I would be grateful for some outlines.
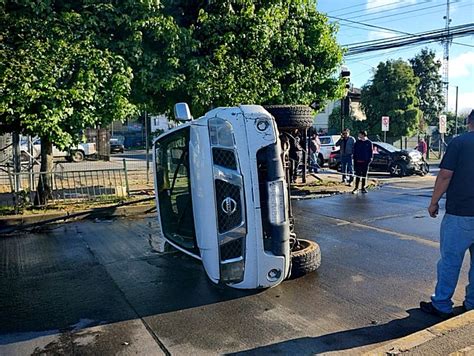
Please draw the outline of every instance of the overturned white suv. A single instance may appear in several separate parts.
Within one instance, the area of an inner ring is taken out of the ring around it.
[[[213,282],[241,289],[265,288],[275,286],[291,275],[306,273],[318,269],[321,260],[319,247],[315,242],[297,239],[294,233],[288,185],[288,146],[285,136],[281,138],[274,119],[262,106],[246,105],[237,107],[215,108],[196,120],[192,120],[187,104],[181,103],[175,106],[176,119],[187,122],[159,136],[154,143],[154,166],[156,201],[162,237],[171,245],[189,255],[202,261],[206,273]]]

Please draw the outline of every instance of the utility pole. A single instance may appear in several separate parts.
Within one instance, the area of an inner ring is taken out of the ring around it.
[[[458,86],[456,86],[456,93],[455,110],[455,134],[457,137],[458,133]]]
[[[444,88],[445,112],[449,111],[448,110],[448,99],[449,77],[449,56],[450,46],[452,42],[452,38],[450,36],[450,21],[451,23],[450,14],[450,0],[447,0],[446,7],[446,14],[443,18],[445,19],[445,34],[446,36],[442,43],[444,47],[443,64],[443,80]]]

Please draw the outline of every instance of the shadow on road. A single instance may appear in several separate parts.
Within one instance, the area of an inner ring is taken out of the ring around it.
[[[317,337],[308,337],[293,339],[240,352],[228,354],[229,355],[251,355],[274,354],[287,354],[310,355],[328,352],[341,351],[383,342],[406,336],[440,322],[440,318],[432,317],[424,313],[419,309],[409,309],[407,318],[393,320],[385,324],[370,326],[328,334]]]
[[[79,329],[92,326],[130,320],[198,307],[245,297],[256,293],[215,286],[209,281],[199,262],[175,250],[159,253],[151,246],[156,240],[150,233],[149,225],[140,226],[126,219],[111,219],[77,224],[56,225],[33,234],[19,233],[0,240],[0,250],[3,257],[0,266],[0,345],[33,339],[39,336]]]

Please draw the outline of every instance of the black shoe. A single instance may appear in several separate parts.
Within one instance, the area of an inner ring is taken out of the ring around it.
[[[422,301],[421,303],[420,301],[420,309],[424,312],[432,315],[437,316],[443,319],[448,319],[454,316],[453,312],[449,313],[445,313],[440,311],[433,306],[432,302],[426,302]]]
[[[365,193],[369,193],[368,192],[366,188],[362,188],[361,191],[361,192],[365,194]]]
[[[466,302],[463,302],[462,307],[462,311],[465,312],[469,311],[470,310],[474,310],[474,309],[468,309],[465,303]]]

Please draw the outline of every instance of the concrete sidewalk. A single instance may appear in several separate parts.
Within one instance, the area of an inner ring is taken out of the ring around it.
[[[451,355],[455,356],[459,355],[474,355],[474,310],[472,310],[415,333],[391,342],[368,352],[364,354],[368,356],[389,355],[396,355],[400,354],[409,355],[428,355],[432,356],[439,355]]]

